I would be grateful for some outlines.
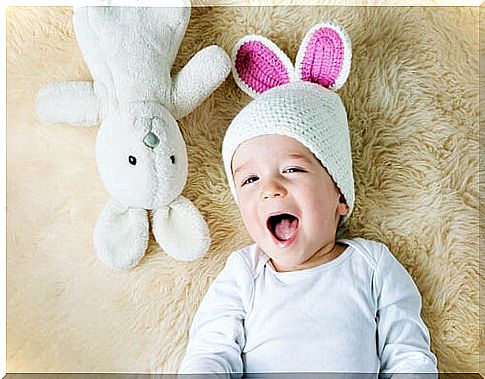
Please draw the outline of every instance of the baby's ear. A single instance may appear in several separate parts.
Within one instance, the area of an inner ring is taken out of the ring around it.
[[[343,194],[340,194],[338,207],[338,211],[341,216],[344,216],[348,214],[349,208],[347,204],[346,200]]]
[[[347,79],[350,71],[351,61],[351,43],[350,38],[341,25],[334,21],[321,23],[316,25],[309,30],[305,36],[298,52],[295,65],[296,73],[300,80],[317,83],[327,88],[335,91],[343,86]]]
[[[256,35],[249,35],[240,39],[233,49],[232,56],[232,67],[234,79],[240,88],[246,93],[253,98],[257,97],[269,89],[294,81],[296,79],[294,67],[288,56],[271,41],[264,37]]]

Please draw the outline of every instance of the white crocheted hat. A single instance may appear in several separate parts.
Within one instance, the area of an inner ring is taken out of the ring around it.
[[[232,54],[234,78],[239,87],[254,99],[233,120],[227,130],[223,143],[222,152],[226,174],[232,192],[237,201],[231,166],[234,153],[240,144],[257,136],[271,134],[285,135],[296,139],[310,150],[320,161],[327,170],[345,198],[349,209],[344,221],[350,216],[354,203],[354,186],[350,140],[346,110],[339,96],[334,92],[344,84],[349,74],[351,62],[351,41],[341,25],[335,22],[326,22],[314,26],[306,35],[297,54],[295,67],[289,58],[271,41],[261,36],[252,35],[243,37],[236,45]]]

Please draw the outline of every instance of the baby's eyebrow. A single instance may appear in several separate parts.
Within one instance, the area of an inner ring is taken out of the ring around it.
[[[284,157],[294,159],[298,159],[303,160],[310,164],[314,163],[313,162],[313,160],[307,156],[299,153],[287,153],[289,154],[285,154]]]
[[[243,170],[248,166],[250,165],[247,162],[243,164],[238,166],[234,171],[233,174],[234,178],[235,177],[237,173]]]

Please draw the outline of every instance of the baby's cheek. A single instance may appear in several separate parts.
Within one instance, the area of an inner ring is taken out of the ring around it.
[[[241,209],[241,215],[245,226],[248,232],[253,239],[257,239],[258,233],[259,235],[259,224],[257,216],[257,213],[253,210],[249,209],[245,208],[247,209]]]
[[[254,212],[252,212],[248,209],[241,208],[241,214],[243,221],[247,228],[249,228],[253,225],[255,220],[254,216]]]

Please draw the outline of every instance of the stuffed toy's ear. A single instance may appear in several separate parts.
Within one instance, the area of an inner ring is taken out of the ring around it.
[[[343,86],[347,79],[350,71],[351,61],[351,42],[349,37],[341,25],[334,21],[330,21],[316,25],[307,32],[298,52],[295,65],[296,72],[300,80],[317,83],[331,90],[336,90]]]
[[[67,123],[75,125],[83,125],[88,126],[100,124],[100,103],[93,86],[93,82],[86,82],[68,81],[66,82],[57,82],[51,83],[41,88],[37,95],[35,109],[37,114],[42,121],[48,123]]]
[[[148,244],[148,216],[146,210],[125,207],[111,199],[105,206],[100,215],[96,224],[94,232],[94,244],[97,255],[100,261],[111,268],[118,270],[131,268],[137,265],[144,255]]]
[[[186,198],[181,195],[166,207],[152,211],[152,228],[155,238],[166,254],[178,260],[187,261],[192,261],[197,259],[206,253],[210,245],[210,240],[208,227],[198,209]]]
[[[239,87],[250,96],[254,98],[260,95],[271,88],[286,84],[295,80],[295,72],[294,67],[288,56],[271,41],[262,36],[252,35],[244,37],[238,41],[234,48],[232,53],[233,73],[234,78]]]

